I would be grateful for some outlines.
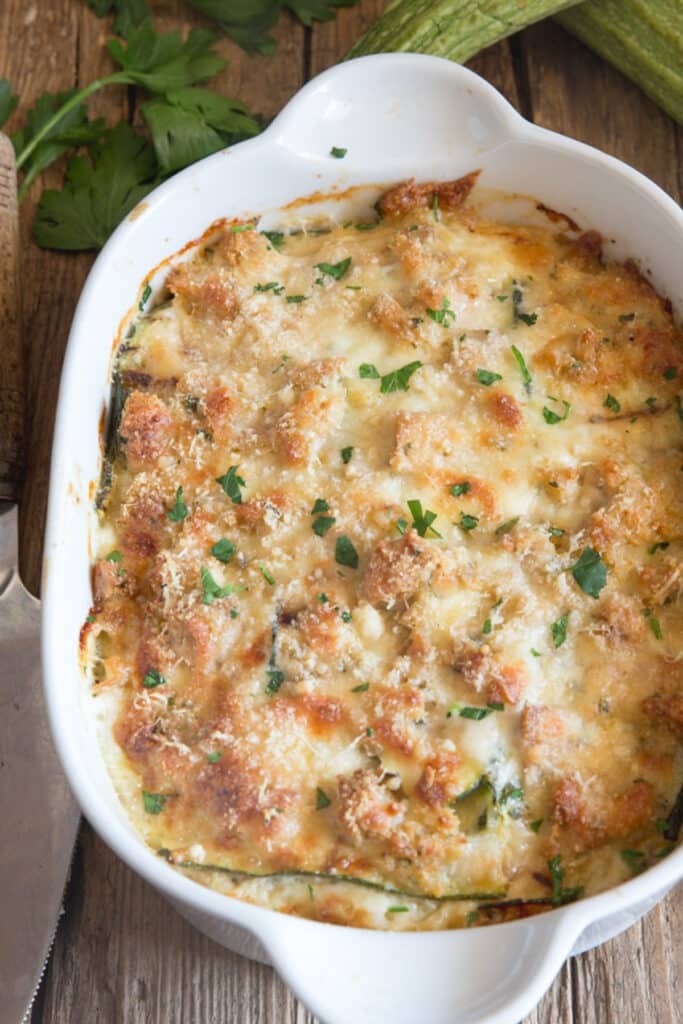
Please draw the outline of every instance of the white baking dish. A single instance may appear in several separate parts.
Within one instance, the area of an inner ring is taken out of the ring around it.
[[[180,875],[146,848],[126,819],[102,762],[84,700],[86,686],[78,664],[78,634],[91,602],[89,533],[92,526],[92,482],[99,474],[98,424],[106,397],[113,340],[149,269],[200,235],[214,219],[275,209],[299,196],[366,183],[389,183],[410,177],[446,180],[481,166],[483,185],[531,195],[604,234],[613,255],[636,255],[660,291],[683,307],[680,261],[683,250],[683,215],[675,203],[647,179],[613,158],[525,122],[492,87],[469,71],[447,61],[415,55],[385,55],[344,63],[307,84],[262,136],[202,161],[152,193],[115,233],[94,265],[77,308],[64,366],[54,445],[43,585],[43,658],[46,695],[55,742],[68,778],[85,815],[109,845],[134,869],[161,890],[191,922],[217,941],[248,956],[270,960],[303,1001],[328,1024],[513,1024],[532,1010],[568,955],[607,939],[633,922],[683,876],[683,847],[628,884],[544,915],[508,924],[452,932],[388,934],[341,927],[292,918],[219,895]],[[332,145],[349,150],[343,161],[329,157]]]

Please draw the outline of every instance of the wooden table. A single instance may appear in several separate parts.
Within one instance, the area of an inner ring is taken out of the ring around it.
[[[148,886],[115,858],[86,824],[81,831],[63,917],[47,973],[33,1011],[32,1024],[305,1024],[314,1020],[270,969],[231,955],[192,929]],[[679,201],[683,187],[683,131],[627,81],[557,27],[547,22],[492,48],[472,62],[528,119],[598,146],[642,170]],[[683,1020],[683,889],[679,889],[635,926],[613,941],[568,963],[527,1024],[680,1024]],[[24,577],[34,592],[38,587],[53,417],[63,352],[75,303],[93,257],[42,252],[30,241],[30,224],[39,189],[35,185],[23,209],[23,290],[29,402],[29,462],[22,507],[22,561]],[[105,23],[94,17],[82,0],[2,0],[0,7],[0,73],[8,76],[22,100],[22,109],[44,90],[63,90],[89,82],[109,69],[102,45],[107,35]],[[226,40],[220,47],[231,62],[218,87],[266,116],[273,116],[306,79],[337,61],[384,6],[380,0],[363,0],[358,6],[341,11],[337,21],[305,29],[286,16],[277,28],[278,50],[273,57],[249,58]],[[111,118],[136,118],[136,95],[126,88],[110,88],[92,101],[92,112]],[[178,0],[153,0],[158,22],[163,29],[187,24],[187,11]],[[59,184],[61,168],[44,175],[49,185]]]

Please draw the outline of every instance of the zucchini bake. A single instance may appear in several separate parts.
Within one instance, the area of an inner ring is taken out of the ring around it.
[[[81,641],[105,759],[126,812],[159,855],[200,883],[248,901],[317,920],[384,929],[433,929],[505,920],[551,908],[627,880],[672,851],[683,810],[683,346],[670,309],[632,262],[609,262],[598,235],[543,207],[533,223],[512,223],[486,216],[471,192],[477,173],[453,182],[396,185],[380,197],[371,215],[343,223],[300,218],[296,227],[264,232],[257,221],[220,224],[174,262],[157,297],[148,286],[116,359],[96,534],[92,608]]]

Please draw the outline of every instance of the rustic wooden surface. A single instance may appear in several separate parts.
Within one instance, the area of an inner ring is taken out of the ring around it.
[[[158,895],[117,860],[86,825],[81,832],[63,917],[52,957],[32,1014],[32,1024],[313,1024],[313,1019],[270,969],[229,954],[188,926]],[[683,186],[682,131],[628,82],[552,24],[546,22],[484,53],[471,63],[529,117],[543,125],[601,147],[643,170],[679,201]],[[683,1020],[683,892],[680,888],[638,924],[613,941],[568,963],[545,998],[524,1024],[680,1024]],[[23,310],[29,406],[28,443],[29,461],[22,506],[22,567],[29,586],[37,592],[53,418],[62,357],[72,314],[91,256],[44,253],[30,242],[29,228],[38,189],[35,185],[23,209]],[[63,90],[90,81],[108,67],[102,48],[107,27],[87,10],[84,0],[2,0],[0,7],[0,74],[9,77],[25,106],[45,90]],[[267,116],[273,115],[307,78],[338,60],[384,5],[378,0],[364,0],[356,7],[342,11],[337,21],[306,30],[286,16],[277,28],[278,52],[273,57],[248,58],[226,41],[221,47],[232,62],[221,78],[220,87]],[[136,97],[130,89],[109,89],[92,103],[98,114],[134,119]],[[179,0],[154,0],[153,7],[164,27],[186,24],[187,14]],[[60,180],[58,167],[45,175],[50,185]]]

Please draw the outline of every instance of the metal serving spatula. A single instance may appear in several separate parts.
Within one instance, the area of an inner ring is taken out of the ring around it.
[[[39,602],[25,590],[17,571],[17,501],[23,461],[23,382],[19,311],[18,224],[14,154],[9,140],[0,134],[0,1024],[20,1024],[29,1011],[53,941],[80,817],[58,762],[49,733],[41,688]]]

